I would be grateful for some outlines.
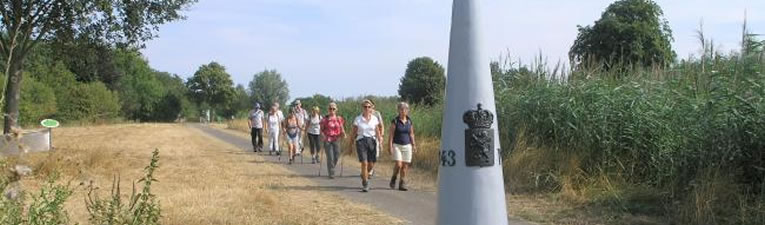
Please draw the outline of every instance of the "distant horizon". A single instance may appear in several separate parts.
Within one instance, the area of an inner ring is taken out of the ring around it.
[[[399,82],[408,61],[421,56],[431,57],[445,68],[448,63],[448,44],[451,13],[451,1],[431,0],[403,0],[360,2],[345,0],[327,2],[315,0],[278,1],[274,0],[231,0],[224,3],[202,0],[184,13],[188,19],[160,26],[158,38],[149,41],[141,52],[154,69],[188,78],[202,65],[215,61],[224,66],[234,82],[247,87],[254,74],[267,69],[276,69],[289,84],[290,99],[320,94],[337,99],[369,95],[382,96],[397,96]],[[567,52],[577,35],[576,25],[592,25],[611,2],[603,0],[582,2],[556,0],[541,2],[485,2],[486,22],[485,36],[487,57],[495,60],[509,54],[513,61],[531,62],[540,55],[552,66],[559,62],[568,64]],[[656,1],[662,8],[671,28],[674,39],[672,46],[681,60],[698,54],[701,49],[696,34],[700,21],[704,23],[705,36],[715,41],[715,47],[725,53],[738,50],[745,11],[749,30],[754,33],[765,33],[765,14],[751,13],[765,11],[765,1],[757,2],[743,0],[725,1],[665,1]],[[365,84],[364,88],[358,88],[359,84]],[[328,82],[334,85],[320,85]]]

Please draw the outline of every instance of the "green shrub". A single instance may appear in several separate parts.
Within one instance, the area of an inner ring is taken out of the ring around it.
[[[91,184],[86,201],[86,205],[90,215],[89,221],[93,224],[108,224],[131,225],[149,225],[160,224],[161,213],[159,204],[156,195],[152,194],[151,189],[153,182],[157,181],[154,177],[154,172],[158,167],[159,155],[159,151],[155,150],[152,155],[151,162],[144,170],[145,172],[144,177],[138,181],[144,185],[138,193],[133,184],[133,189],[129,199],[125,199],[121,196],[120,183],[119,178],[115,178],[112,187],[110,199],[100,199],[94,192],[95,189]]]
[[[9,225],[52,225],[69,224],[69,219],[68,214],[64,208],[64,204],[71,195],[73,191],[67,185],[57,184],[57,176],[50,177],[43,187],[40,189],[38,194],[33,196],[30,202],[26,206],[23,196],[18,200],[7,199],[4,195],[0,197],[0,224]],[[0,188],[4,189],[6,187],[0,183]]]
[[[93,82],[89,83],[82,83],[75,86],[71,89],[64,93],[63,99],[60,100],[59,109],[57,117],[64,121],[93,121],[106,120],[116,118],[119,114],[120,107],[117,95],[113,92],[107,89],[103,83],[99,82]]]
[[[51,116],[57,112],[57,104],[55,95],[53,89],[47,85],[34,79],[33,77],[26,77],[22,82],[21,92],[20,115],[19,123],[24,126],[36,125],[40,121]]]

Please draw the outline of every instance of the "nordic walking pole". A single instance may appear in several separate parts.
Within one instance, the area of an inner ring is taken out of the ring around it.
[[[343,175],[343,168],[344,170],[343,158],[345,154],[345,152],[344,152],[340,154],[339,163],[341,165],[340,176],[341,178]],[[352,151],[353,145],[351,141],[351,144],[348,145],[348,150],[345,151]],[[345,139],[344,140],[345,142]]]
[[[343,171],[344,167],[343,160],[343,156],[341,155],[339,159],[340,161],[341,168],[340,173],[340,177],[343,177]]]
[[[336,169],[338,164],[341,166],[340,173],[340,177],[344,176],[343,175],[343,159],[345,152],[346,151],[341,151],[339,155],[338,153],[338,162],[337,164],[336,162],[334,169],[335,167]]]
[[[318,172],[318,176],[321,177],[321,171],[323,167],[322,164],[322,160],[319,160],[320,167]],[[318,149],[316,154],[317,154],[319,159],[321,159],[320,149]]]

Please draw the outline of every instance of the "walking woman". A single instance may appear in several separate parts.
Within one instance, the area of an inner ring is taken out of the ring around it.
[[[355,143],[357,153],[359,161],[361,164],[362,191],[367,193],[370,189],[368,180],[369,178],[369,170],[373,169],[377,159],[377,150],[378,142],[382,142],[382,124],[377,117],[373,115],[373,103],[369,100],[362,100],[362,113],[353,120],[353,134],[357,136],[351,140],[349,140],[349,144],[351,147]]]
[[[307,127],[306,132],[309,142],[310,152],[311,154],[312,164],[316,163],[320,163],[318,155],[320,151],[320,143],[321,125],[320,125],[322,118],[320,114],[320,110],[318,106],[313,106],[311,113],[307,120]]]
[[[400,177],[400,180],[398,189],[402,191],[407,191],[408,189],[405,181],[405,177],[407,173],[407,169],[410,167],[413,153],[416,151],[415,144],[414,126],[408,114],[409,112],[409,104],[402,102],[397,105],[398,111],[398,116],[392,120],[392,123],[390,128],[391,132],[390,139],[388,144],[389,148],[388,149],[391,154],[395,164],[392,177],[389,185],[391,189],[395,189],[397,177]]]
[[[283,118],[278,112],[278,107],[275,103],[271,108],[268,114],[266,119],[267,123],[265,123],[265,129],[269,138],[269,147],[270,151],[269,154],[273,154],[274,152],[278,155],[282,154],[281,153],[279,142],[279,138],[281,130],[281,126]]]
[[[290,112],[284,124],[284,129],[285,129],[288,142],[288,146],[289,160],[288,164],[293,164],[296,153],[296,150],[299,144],[299,139],[300,131],[297,117],[294,112]]]
[[[375,105],[376,105],[372,99],[368,99],[369,101],[372,105],[372,115],[374,115],[381,123],[381,128],[380,133],[383,134],[385,133],[385,127],[383,121],[385,121],[382,116],[381,112],[375,109]],[[383,144],[382,142],[378,142],[376,148],[376,158],[380,158],[380,152],[382,149]],[[374,168],[369,168],[369,177],[373,177],[374,175]]]
[[[294,106],[292,110],[295,115],[298,122],[298,126],[301,131],[302,131],[298,137],[298,144],[300,144],[296,147],[297,151],[297,155],[301,155],[303,150],[304,150],[304,138],[303,136],[305,132],[304,132],[307,127],[307,124],[308,114],[305,109],[302,108],[302,104],[300,100],[295,100]]]
[[[335,166],[337,165],[339,157],[341,157],[340,138],[346,138],[346,133],[344,129],[344,120],[341,116],[337,114],[337,104],[334,102],[330,102],[328,108],[328,114],[321,120],[320,125],[321,133],[323,136],[327,168],[328,174],[330,179],[334,179]]]

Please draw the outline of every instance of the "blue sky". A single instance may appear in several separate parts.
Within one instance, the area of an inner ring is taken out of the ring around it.
[[[191,76],[201,65],[216,61],[225,66],[235,83],[247,85],[255,73],[268,69],[277,69],[289,83],[291,98],[313,95],[318,93],[338,98],[370,94],[379,95],[396,95],[400,78],[408,61],[418,56],[430,56],[446,67],[447,63],[451,8],[451,0],[201,0],[185,13],[189,19],[161,26],[158,38],[149,41],[142,52],[153,68],[187,77]],[[598,0],[577,1],[563,0],[531,1],[509,0],[483,0],[487,26],[485,36],[488,58],[496,59],[508,52],[515,60],[530,61],[541,52],[550,62],[567,61],[566,55],[577,34],[576,25],[591,25],[612,1]],[[695,35],[699,22],[703,20],[706,36],[714,39],[716,47],[727,51],[737,48],[740,41],[741,25],[746,11],[750,30],[756,33],[765,33],[765,0],[663,0],[658,2],[671,26],[675,40],[673,47],[680,57],[698,53],[699,45]]]

